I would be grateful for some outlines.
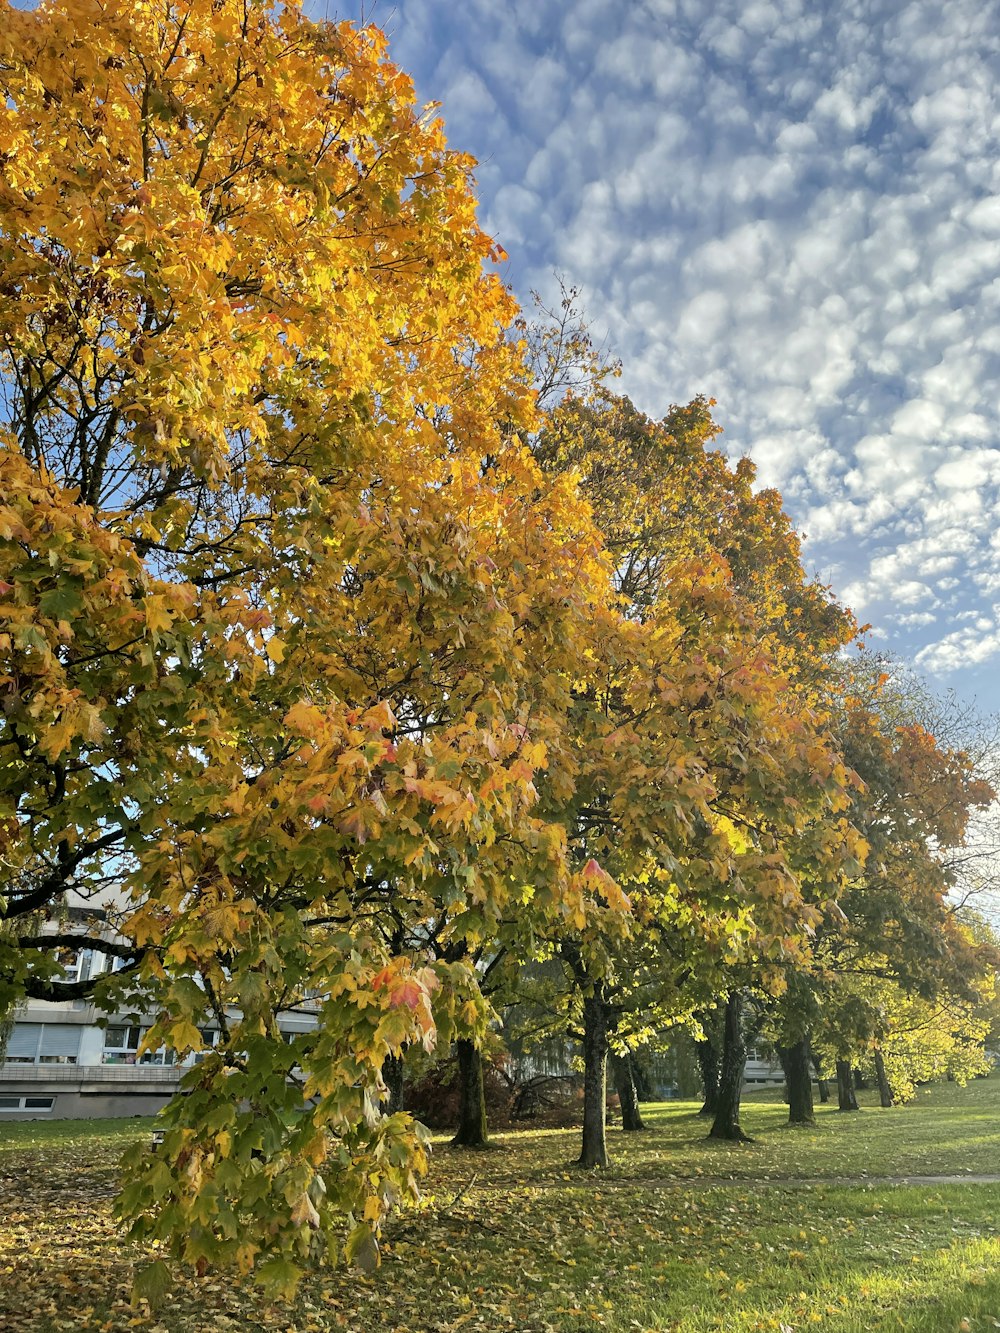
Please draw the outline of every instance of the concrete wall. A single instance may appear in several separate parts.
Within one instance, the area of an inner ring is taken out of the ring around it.
[[[27,1095],[34,1097],[53,1097],[52,1110],[27,1109],[19,1111],[4,1111],[0,1120],[0,1135],[4,1123],[12,1121],[76,1119],[85,1118],[122,1118],[155,1115],[168,1100],[168,1095],[145,1092],[117,1092],[85,1093],[63,1089],[56,1090],[33,1087]],[[5,1086],[3,1095],[18,1095]]]

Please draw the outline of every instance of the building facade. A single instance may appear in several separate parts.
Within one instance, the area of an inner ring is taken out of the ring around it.
[[[88,1000],[76,999],[58,1002],[29,999],[15,1012],[0,1065],[0,1123],[12,1120],[148,1116],[156,1113],[173,1095],[185,1070],[203,1059],[203,1053],[195,1053],[176,1063],[172,1050],[139,1051],[153,1020],[152,1015],[137,1021],[135,1014],[104,1014]],[[66,982],[86,981],[120,965],[116,959],[96,947],[62,959]],[[278,1026],[289,1036],[315,1027],[315,1016],[306,1011],[283,1015]],[[86,914],[92,926],[96,915],[94,905],[68,908],[70,921],[76,911]],[[207,1047],[218,1041],[218,1028],[199,1029]]]

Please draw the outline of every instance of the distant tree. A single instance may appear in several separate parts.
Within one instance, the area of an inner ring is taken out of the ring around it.
[[[870,848],[866,864],[816,931],[807,968],[789,977],[787,992],[777,1000],[772,1031],[777,1045],[787,1049],[806,1041],[837,1063],[841,1110],[855,1110],[852,1065],[869,1052],[884,1104],[892,1100],[884,1064],[890,1013],[917,1002],[942,1006],[942,1012],[963,1012],[991,991],[998,958],[995,942],[963,921],[963,868],[978,813],[989,809],[995,794],[982,766],[992,747],[987,745],[976,755],[932,736],[924,722],[939,716],[926,693],[882,670],[882,660],[864,658],[845,668],[839,728],[842,750],[865,784],[853,795],[853,818]],[[796,1087],[792,1120],[809,1117],[796,1109],[807,1105],[808,1064],[800,1059],[792,1079]]]

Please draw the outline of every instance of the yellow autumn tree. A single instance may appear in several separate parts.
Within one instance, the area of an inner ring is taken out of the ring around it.
[[[4,393],[0,469],[0,835],[4,860],[2,998],[68,996],[48,946],[74,941],[38,932],[36,919],[71,889],[85,896],[114,885],[122,969],[94,990],[106,1010],[141,1003],[159,1016],[147,1041],[201,1057],[166,1114],[163,1146],[135,1158],[119,1205],[134,1234],[201,1271],[228,1263],[288,1290],[306,1264],[338,1252],[373,1266],[381,1217],[416,1191],[425,1148],[408,1116],[380,1114],[381,1066],[405,1045],[481,1027],[484,1009],[465,953],[520,910],[565,921],[595,890],[568,865],[564,828],[538,815],[533,781],[562,725],[595,603],[608,598],[599,540],[570,480],[544,476],[518,442],[532,418],[508,294],[483,267],[495,249],[477,225],[468,159],[447,149],[440,121],[416,109],[410,81],[389,62],[379,30],[308,21],[297,3],[224,0],[57,2],[23,13],[0,0],[0,376]],[[391,942],[401,916],[412,940],[442,925],[457,947],[436,966]],[[286,1043],[279,1016],[305,1005],[317,1025]],[[151,1296],[170,1279],[161,1262],[139,1280]]]

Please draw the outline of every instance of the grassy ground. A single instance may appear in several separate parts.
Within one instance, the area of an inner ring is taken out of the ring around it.
[[[670,1103],[649,1109],[647,1134],[610,1133],[614,1165],[608,1173],[583,1176],[570,1166],[577,1138],[570,1130],[501,1135],[493,1152],[474,1154],[437,1146],[425,1210],[391,1226],[381,1271],[371,1279],[354,1272],[327,1272],[307,1282],[294,1305],[273,1304],[228,1277],[194,1283],[180,1278],[171,1301],[156,1315],[128,1307],[128,1291],[137,1255],[121,1244],[108,1211],[118,1154],[149,1122],[36,1122],[1,1127],[0,1163],[0,1329],[30,1333],[138,1328],[154,1333],[211,1333],[217,1330],[279,1329],[289,1333],[495,1333],[573,1333],[601,1329],[617,1333],[824,1329],[831,1333],[980,1333],[1000,1328],[1000,1184],[840,1184],[843,1177],[1000,1173],[1000,1083],[999,1077],[960,1089],[947,1085],[924,1090],[911,1107],[849,1115],[821,1110],[815,1130],[788,1129],[785,1108],[768,1094],[748,1097],[744,1125],[759,1139],[752,1147],[709,1143],[691,1104]]]

